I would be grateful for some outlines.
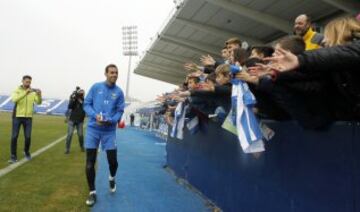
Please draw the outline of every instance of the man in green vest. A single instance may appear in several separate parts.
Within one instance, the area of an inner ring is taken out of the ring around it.
[[[17,162],[17,152],[16,154],[17,146],[17,140],[19,133],[21,125],[23,126],[24,130],[25,141],[24,152],[25,158],[29,160],[31,159],[30,148],[31,140],[32,122],[32,118],[34,110],[34,104],[41,104],[42,100],[41,94],[41,90],[37,89],[34,89],[30,87],[32,79],[30,75],[25,75],[22,79],[22,85],[20,86],[12,93],[11,98],[15,105],[13,112],[12,128],[11,145],[11,157],[9,163],[13,163]]]

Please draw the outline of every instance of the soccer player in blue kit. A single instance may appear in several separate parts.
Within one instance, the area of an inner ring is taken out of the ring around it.
[[[89,206],[93,206],[96,202],[95,177],[95,166],[98,146],[101,144],[101,148],[106,151],[110,172],[109,180],[110,188],[110,192],[115,192],[116,188],[115,177],[118,165],[117,158],[116,135],[116,127],[124,111],[125,103],[123,92],[116,84],[118,76],[118,70],[116,65],[110,64],[105,69],[106,81],[97,83],[94,84],[89,91],[84,101],[84,109],[89,119],[85,138],[86,160],[86,172],[87,180],[90,192],[89,196],[85,203]]]

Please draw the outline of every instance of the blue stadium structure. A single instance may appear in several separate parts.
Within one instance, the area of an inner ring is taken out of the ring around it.
[[[35,105],[35,113],[41,114],[56,115],[64,115],[66,111],[68,106],[69,100],[65,100],[52,98],[44,98],[41,105]],[[7,95],[0,95],[0,111],[10,112],[12,111],[14,107],[14,103],[11,101],[11,97]],[[126,102],[126,106],[130,105]]]
[[[42,104],[38,105],[35,106],[35,113],[43,114],[56,115],[64,115],[67,109],[67,106],[69,101],[68,100],[64,100],[51,98],[44,98],[42,102]],[[10,112],[12,111],[14,107],[14,103],[11,101],[11,97],[9,96],[4,95],[0,95],[0,111],[5,111]]]

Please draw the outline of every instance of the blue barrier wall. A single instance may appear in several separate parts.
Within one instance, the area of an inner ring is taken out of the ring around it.
[[[244,154],[235,136],[222,129],[215,123],[209,123],[207,131],[191,135],[185,130],[184,140],[169,138],[167,145],[167,162],[177,175],[185,179],[225,211],[316,211],[325,211],[329,212],[336,211],[346,212],[360,211],[359,205],[360,189],[360,124],[342,123],[337,123],[325,132],[317,132],[304,130],[292,122],[269,122],[268,124],[276,133],[274,138],[266,143],[266,151],[257,157],[250,154]]]

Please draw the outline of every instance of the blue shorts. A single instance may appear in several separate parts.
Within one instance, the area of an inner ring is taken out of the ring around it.
[[[99,147],[100,142],[102,150],[112,150],[117,148],[116,145],[116,132],[115,130],[107,131],[102,131],[94,129],[88,127],[86,133],[85,139],[85,143],[84,147],[87,149],[96,149]]]

